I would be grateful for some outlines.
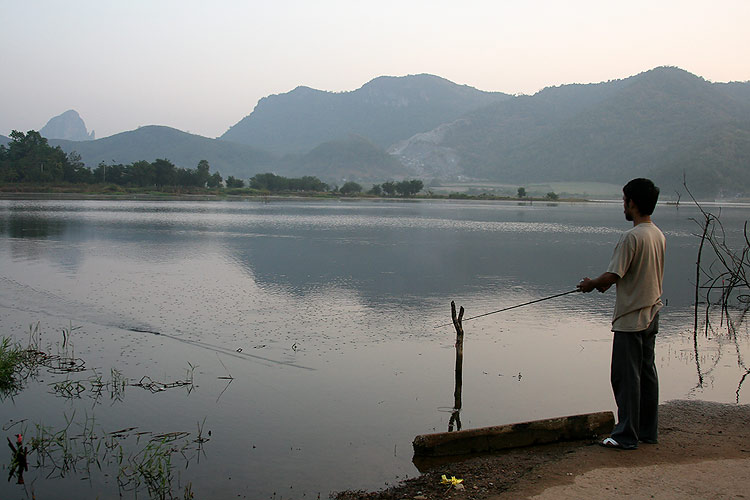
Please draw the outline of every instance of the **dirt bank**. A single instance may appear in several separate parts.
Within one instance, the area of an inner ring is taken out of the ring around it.
[[[420,500],[444,498],[501,500],[530,499],[548,500],[561,498],[596,499],[618,498],[627,495],[633,498],[750,498],[750,405],[728,405],[695,401],[673,401],[660,406],[660,444],[650,445],[642,444],[638,450],[624,451],[605,449],[591,442],[581,441],[517,449],[489,456],[475,457],[448,464],[436,465],[419,477],[408,480],[396,487],[380,492],[347,492],[339,495],[339,500],[362,499],[415,499]],[[463,489],[449,489],[440,482],[443,474],[463,479]]]

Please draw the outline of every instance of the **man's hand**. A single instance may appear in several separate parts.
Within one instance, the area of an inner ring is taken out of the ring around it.
[[[588,293],[592,291],[596,288],[594,281],[587,277],[583,277],[577,286],[578,290],[584,293]]]
[[[596,278],[592,279],[585,277],[581,280],[577,286],[578,290],[584,293],[589,293],[595,289],[602,293],[606,292],[611,286],[611,285],[616,283],[619,278],[617,274],[606,272]]]

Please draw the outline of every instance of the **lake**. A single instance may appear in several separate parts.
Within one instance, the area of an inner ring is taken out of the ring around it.
[[[0,322],[2,333],[25,345],[32,342],[57,360],[74,360],[79,371],[41,367],[20,392],[3,397],[0,420],[9,439],[19,433],[47,444],[47,456],[31,452],[24,485],[0,480],[0,498],[76,498],[133,497],[155,487],[143,469],[170,461],[169,488],[179,499],[187,487],[199,498],[324,498],[333,490],[382,488],[419,473],[412,461],[411,441],[418,434],[447,430],[454,401],[455,332],[450,323],[450,300],[465,308],[468,317],[571,290],[583,276],[597,277],[606,267],[619,234],[630,227],[618,202],[552,204],[478,201],[138,201],[0,200]],[[573,294],[465,322],[462,409],[459,416],[464,429],[616,408],[608,381],[614,289],[608,293]],[[659,205],[653,219],[668,237],[664,300],[657,351],[662,401],[689,398],[747,404],[750,398],[743,385],[750,345],[746,323],[732,336],[715,321],[716,330],[693,340],[693,313],[698,209]],[[724,206],[719,210],[730,244],[740,243],[748,206]]]

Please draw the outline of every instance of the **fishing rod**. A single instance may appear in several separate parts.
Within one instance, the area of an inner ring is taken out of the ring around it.
[[[538,299],[520,304],[489,312],[475,316],[464,319],[462,321],[467,321],[498,313],[521,307],[540,302],[552,299],[577,292],[581,290],[575,289],[569,291]],[[454,324],[452,323],[442,324],[435,327],[435,328],[439,328],[447,326]]]

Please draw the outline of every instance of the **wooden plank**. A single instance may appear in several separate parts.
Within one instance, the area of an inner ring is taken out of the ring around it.
[[[445,456],[489,452],[505,449],[564,441],[593,438],[609,434],[614,426],[614,416],[612,412],[591,413],[497,426],[449,432],[419,435],[413,440],[414,456]]]

